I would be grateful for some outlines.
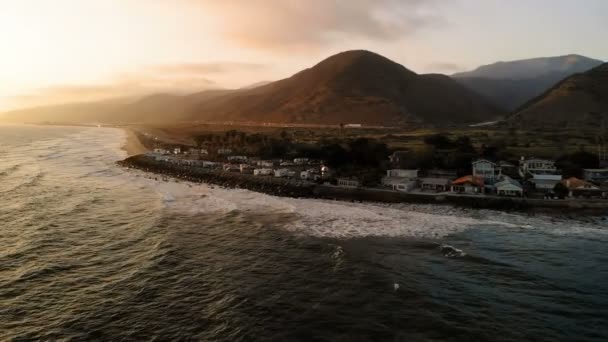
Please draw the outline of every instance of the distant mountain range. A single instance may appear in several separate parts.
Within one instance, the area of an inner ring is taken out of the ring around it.
[[[605,65],[600,61],[577,55],[533,59],[497,63],[480,67],[470,72],[456,74],[451,77],[438,74],[418,74],[384,57],[369,51],[357,50],[336,54],[288,78],[274,82],[262,82],[238,89],[217,89],[187,95],[157,94],[126,103],[122,101],[103,101],[31,108],[7,113],[0,119],[22,122],[174,123],[193,122],[208,122],[310,124],[332,125],[354,123],[367,125],[412,127],[429,126],[441,127],[460,126],[506,118],[506,122],[513,124],[517,122],[548,126],[568,124],[597,125],[599,117],[605,117],[608,79]]]
[[[289,78],[252,88],[208,91],[185,96],[162,94],[146,97],[129,105],[118,106],[101,103],[43,107],[12,112],[7,115],[20,121],[61,121],[182,122],[201,121],[228,122],[320,124],[357,123],[369,125],[433,125],[438,126],[467,124],[491,120],[501,117],[504,113],[474,92],[466,88],[447,76],[437,74],[419,75],[388,59],[372,52],[359,50],[343,52],[328,58],[311,68],[302,71]]]
[[[578,55],[568,55],[555,57],[537,58],[496,63],[482,66],[470,72],[457,73],[451,76],[462,84],[482,95],[504,110],[511,112],[515,110],[532,99],[540,95],[558,82],[574,74],[587,71],[603,63],[602,61]]]
[[[583,127],[608,128],[608,62],[586,72],[573,75],[563,80],[538,97],[530,101],[514,114],[507,118],[507,122],[511,125],[540,128],[561,128],[570,127],[574,128]]]

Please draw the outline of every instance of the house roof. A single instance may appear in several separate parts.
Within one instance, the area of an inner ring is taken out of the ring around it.
[[[505,178],[501,181],[496,183],[495,185],[497,188],[507,186],[514,186],[521,189],[523,188],[521,184],[521,183],[516,180],[509,177],[503,177]]]
[[[581,188],[592,189],[598,189],[598,187],[589,182],[580,179],[575,177],[572,177],[561,181],[561,183],[570,189],[577,189]]]
[[[471,175],[466,175],[468,176],[461,177],[457,179],[452,182],[453,185],[463,185],[468,184],[476,186],[483,187],[484,185],[484,181],[482,177],[473,176]]]

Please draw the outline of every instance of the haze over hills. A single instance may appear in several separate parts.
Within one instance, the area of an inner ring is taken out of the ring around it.
[[[500,117],[503,113],[477,94],[459,84],[448,76],[435,74],[419,75],[384,57],[368,51],[347,51],[330,57],[311,68],[302,71],[289,78],[259,86],[230,90],[207,91],[185,96],[162,94],[153,95],[124,106],[109,106],[102,103],[56,106],[16,111],[8,115],[23,121],[81,121],[162,122],[193,121],[316,124],[360,123],[370,125],[403,125],[414,124],[437,125],[460,125],[488,121]]]
[[[518,112],[507,119],[508,123],[512,125],[522,125],[539,128],[552,127],[606,127],[608,123],[608,62],[586,72],[574,75],[563,80],[540,96],[534,99],[521,108]]]
[[[574,74],[587,71],[601,64],[602,61],[578,55],[567,55],[554,57],[537,58],[504,62],[499,62],[482,66],[472,71],[459,73],[451,75],[462,84],[482,95],[505,110],[512,111],[546,91],[558,82]]]

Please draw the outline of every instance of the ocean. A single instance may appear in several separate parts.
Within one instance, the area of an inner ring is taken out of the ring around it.
[[[175,181],[115,166],[116,161],[126,157],[121,148],[127,135],[120,129],[0,125],[0,340],[31,341],[169,341],[182,340],[209,341],[608,341],[608,221],[604,218],[576,218],[518,214],[427,205],[385,205],[274,197],[249,191]]]

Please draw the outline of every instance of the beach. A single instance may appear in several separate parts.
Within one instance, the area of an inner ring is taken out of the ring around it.
[[[149,151],[140,141],[137,136],[134,130],[130,128],[123,128],[124,132],[126,133],[126,137],[125,142],[122,148],[127,154],[127,156],[132,156],[141,154],[145,153]]]

